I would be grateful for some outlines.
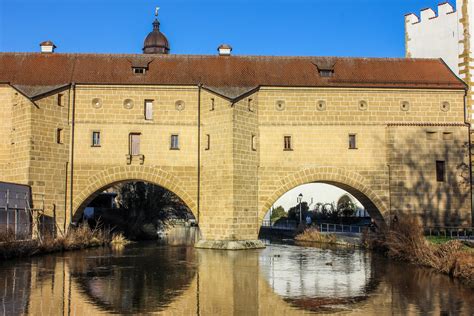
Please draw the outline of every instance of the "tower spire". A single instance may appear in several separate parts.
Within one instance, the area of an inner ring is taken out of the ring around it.
[[[155,18],[153,22],[153,29],[148,35],[145,39],[143,49],[143,53],[148,54],[168,54],[170,50],[169,43],[165,35],[160,32],[160,23],[158,19],[158,15],[160,8],[156,7],[154,12]]]
[[[153,29],[158,30],[159,30],[160,23],[158,19],[158,15],[160,8],[157,6],[155,9],[155,19],[153,23]]]

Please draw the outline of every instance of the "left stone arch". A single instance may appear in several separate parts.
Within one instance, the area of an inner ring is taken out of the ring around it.
[[[189,208],[195,217],[197,217],[197,204],[195,199],[182,182],[177,177],[163,169],[157,167],[135,166],[121,166],[108,168],[92,176],[86,181],[87,185],[81,188],[81,187],[75,189],[76,193],[73,200],[73,221],[77,220],[85,206],[91,201],[103,190],[110,186],[121,182],[138,181],[148,182],[162,187],[176,194]]]

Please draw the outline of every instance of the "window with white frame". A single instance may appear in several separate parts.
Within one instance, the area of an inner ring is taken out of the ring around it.
[[[170,149],[173,150],[179,150],[179,135],[177,134],[172,134],[170,140]]]
[[[349,149],[357,149],[357,143],[356,134],[349,134]]]
[[[285,136],[284,137],[284,150],[287,151],[291,151],[293,150],[292,145],[292,137],[288,135],[287,135]]]
[[[145,100],[144,110],[145,114],[145,120],[152,120],[153,118],[153,100]]]
[[[130,133],[129,136],[129,154],[132,156],[136,156],[140,155],[140,133]]]
[[[93,131],[92,134],[92,147],[99,147],[101,146],[100,137],[100,132],[98,131]]]

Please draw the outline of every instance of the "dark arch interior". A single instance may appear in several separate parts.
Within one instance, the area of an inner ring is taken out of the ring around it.
[[[160,231],[170,222],[191,226],[196,226],[196,219],[184,201],[171,191],[156,184],[138,180],[127,180],[110,184],[98,190],[84,201],[74,215],[73,219],[75,225],[86,223],[92,227],[98,226],[116,232],[122,232],[127,238],[137,240],[158,238]]]

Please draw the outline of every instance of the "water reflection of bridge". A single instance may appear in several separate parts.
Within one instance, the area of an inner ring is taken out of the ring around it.
[[[0,266],[0,282],[6,286],[0,290],[4,311],[11,311],[12,301],[19,307],[11,315],[23,313],[55,315],[61,314],[86,315],[113,313],[157,313],[171,315],[295,315],[310,311],[336,311],[334,304],[339,308],[349,308],[357,313],[380,314],[408,310],[415,312],[437,313],[443,311],[460,311],[470,314],[474,299],[470,290],[448,282],[445,277],[423,269],[416,269],[410,273],[404,270],[406,266],[393,265],[360,251],[348,250],[340,252],[281,246],[273,246],[261,251],[235,252],[222,252],[210,250],[197,250],[191,247],[138,247],[133,251],[114,253],[101,249],[71,253],[64,256],[49,256],[31,259],[31,264],[11,265]],[[24,280],[19,287],[19,280]]]

